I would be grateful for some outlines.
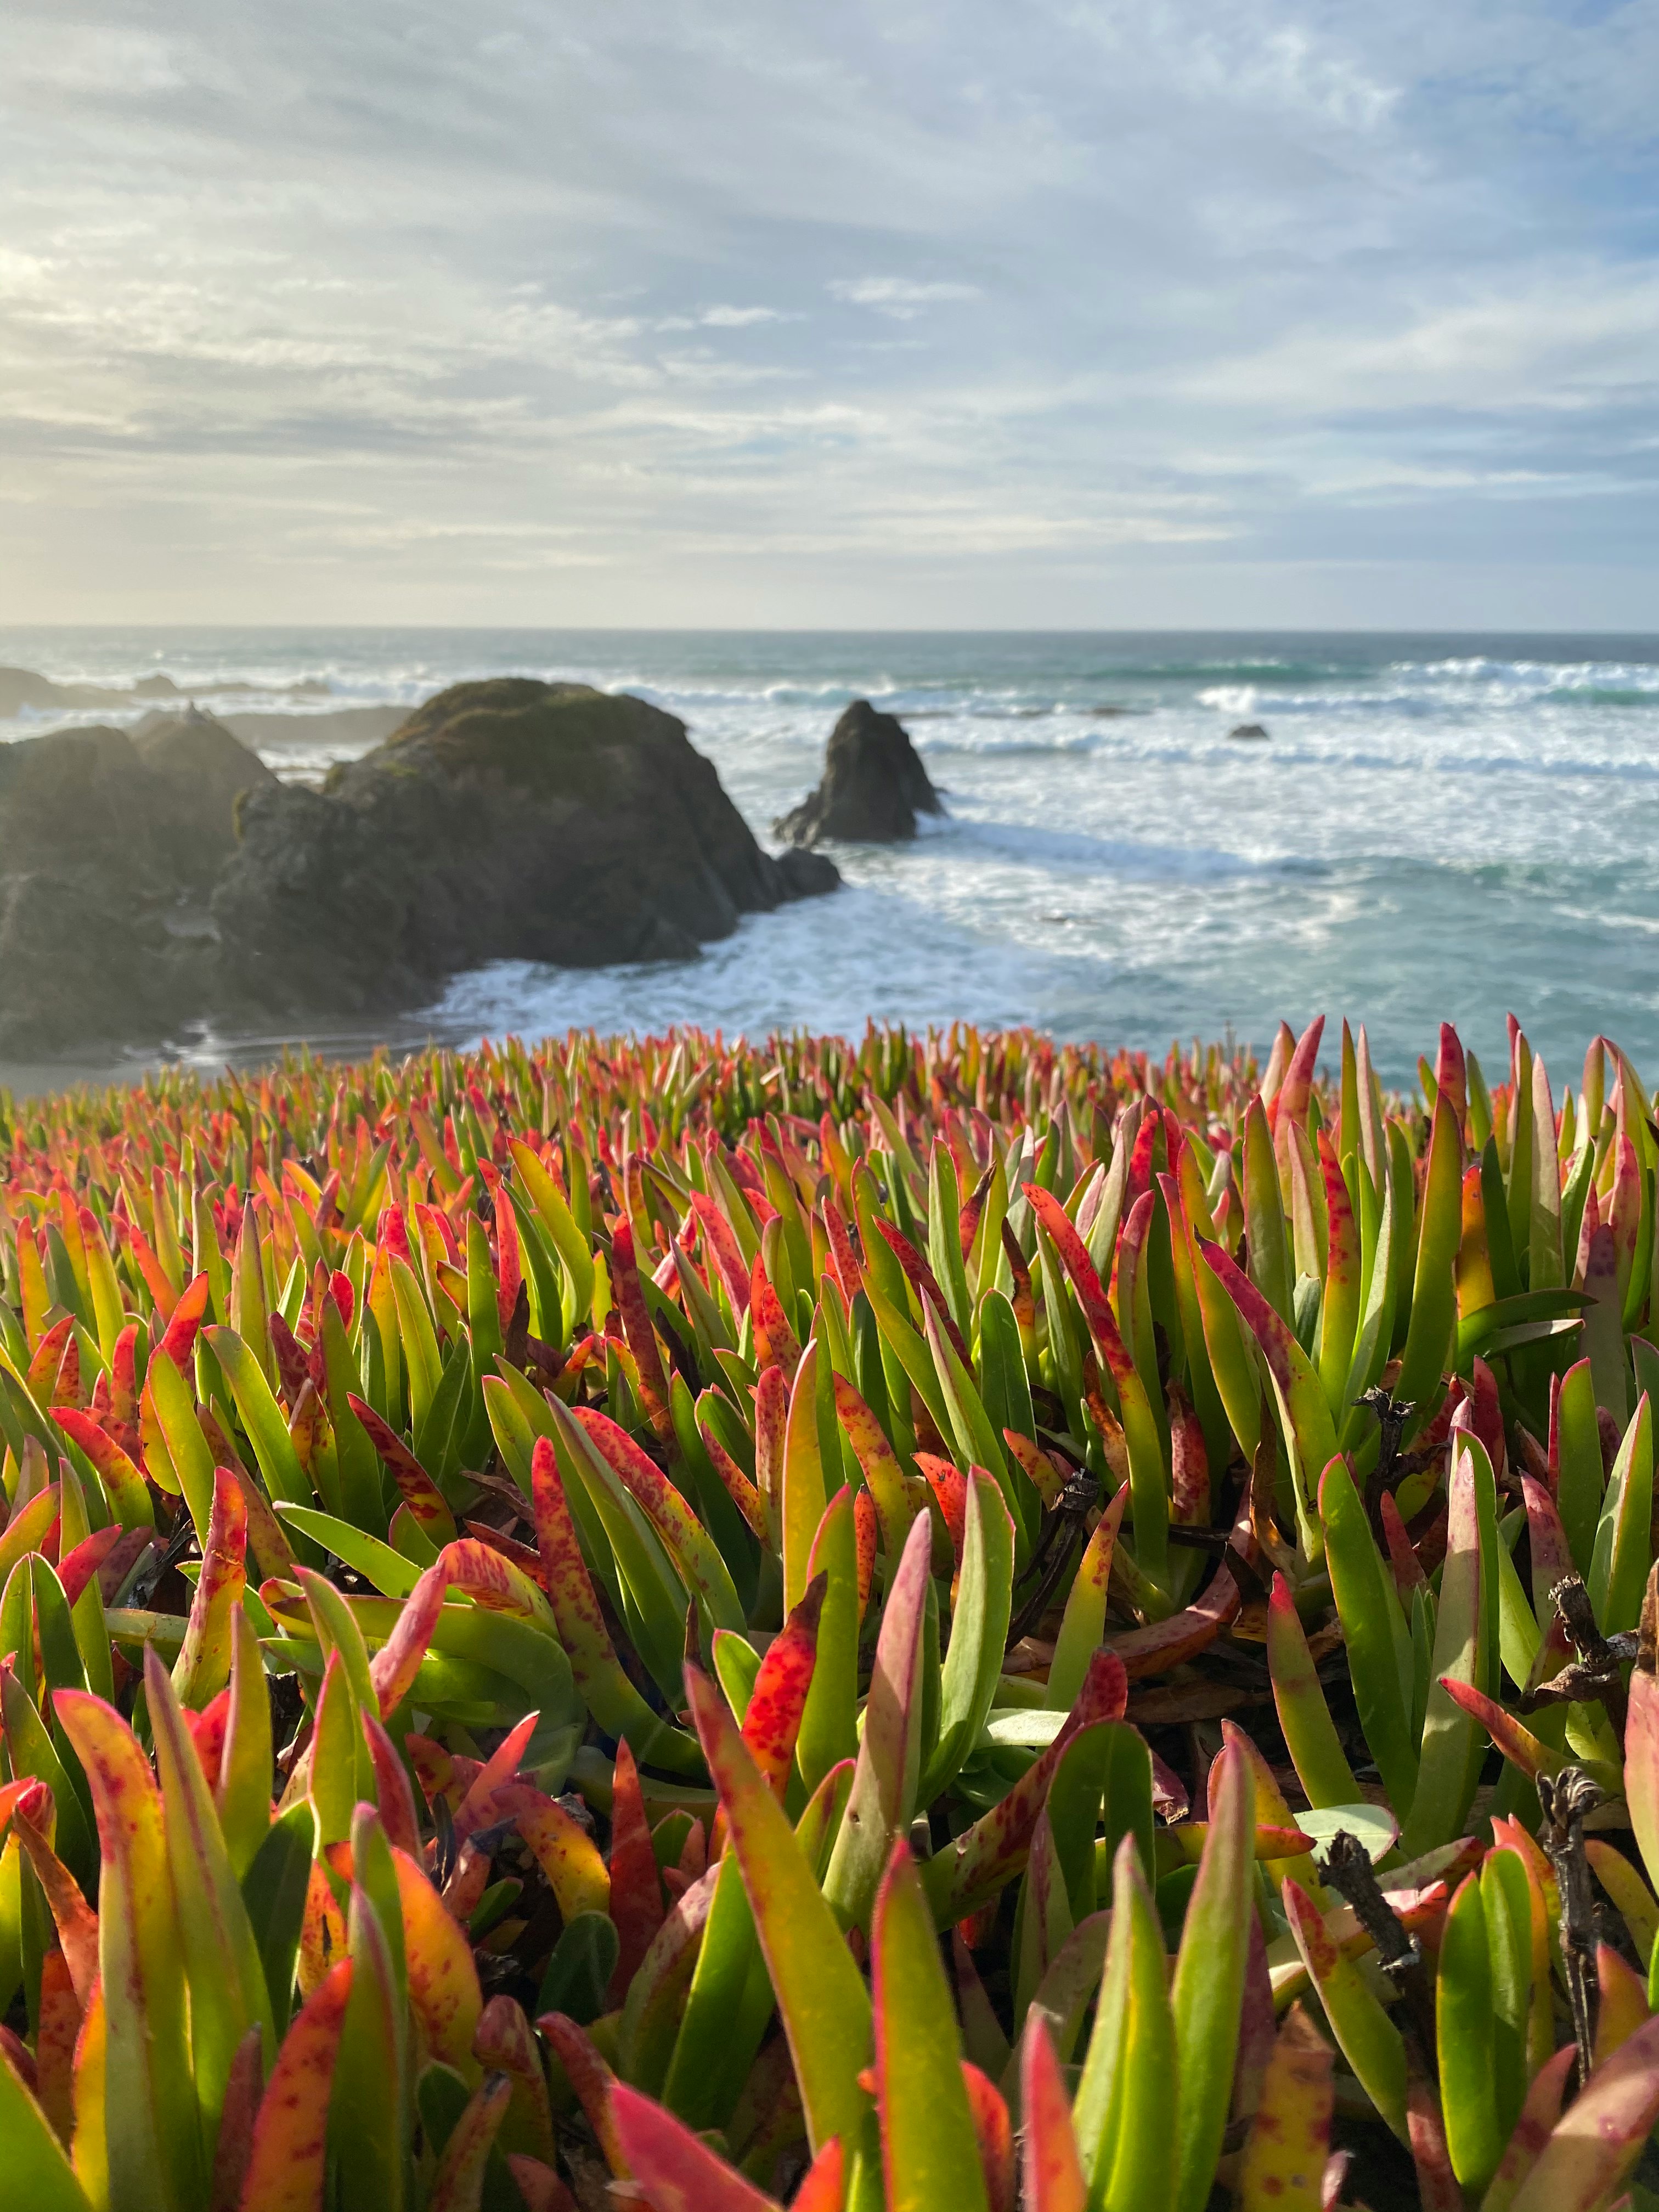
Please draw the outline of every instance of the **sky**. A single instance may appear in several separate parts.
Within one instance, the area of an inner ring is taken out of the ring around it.
[[[9,0],[0,14],[0,621],[543,623],[816,627],[1659,628],[1659,9],[1594,0]]]

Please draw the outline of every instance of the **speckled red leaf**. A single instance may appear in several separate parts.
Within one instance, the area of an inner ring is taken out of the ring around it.
[[[328,2115],[335,2063],[351,1987],[353,1961],[348,1955],[331,1966],[292,2024],[282,2046],[259,2106],[239,2212],[322,2212],[326,2164]]]
[[[877,1417],[852,1383],[839,1373],[831,1375],[838,1421],[847,1435],[864,1474],[880,1524],[889,1559],[898,1559],[914,1515],[899,1461]]]
[[[1568,1540],[1553,1499],[1545,1486],[1524,1473],[1520,1479],[1527,1513],[1533,1589],[1539,1612],[1543,1612],[1550,1593],[1562,1579],[1576,1573]]]
[[[20,1793],[13,1814],[14,1833],[28,1859],[50,1910],[79,2002],[84,2006],[100,1974],[98,1915],[88,1904],[78,1882],[56,1854],[46,1838],[52,1796],[46,1785],[27,1777],[9,1787]]]
[[[872,1588],[880,1524],[876,1503],[868,1488],[860,1486],[854,1493],[854,1504],[859,1620],[863,1622]]]
[[[535,2023],[564,2069],[614,2179],[631,2179],[631,2167],[614,2117],[613,2095],[617,2085],[613,2073],[585,2030],[565,2015],[553,2013],[542,2014]]]
[[[523,1278],[520,1235],[516,1215],[506,1184],[498,1180],[493,1194],[496,1235],[495,1263],[499,1326],[504,1338],[507,1333],[518,1300]]]
[[[1171,1462],[1170,1521],[1181,1526],[1208,1526],[1211,1516],[1211,1485],[1206,1449],[1201,1424],[1193,1405],[1176,1383],[1170,1383],[1169,1395]]]
[[[781,1515],[788,1413],[788,1379],[781,1369],[775,1365],[763,1365],[755,1393],[755,1433],[757,1485],[775,1523]]]
[[[1273,2045],[1255,2115],[1241,2157],[1235,2201],[1239,2212],[1320,2212],[1334,2106],[1332,2050],[1297,2006],[1291,2008]]]
[[[1103,1286],[1085,1245],[1057,1198],[1036,1184],[1027,1182],[1021,1188],[1054,1248],[1078,1297],[1084,1317],[1101,1355],[1116,1380],[1122,1381],[1134,1368]]]
[[[471,1946],[465,1932],[450,1916],[422,1866],[410,1855],[394,1846],[392,1852],[403,1925],[410,1998],[432,2053],[459,2069],[470,2082],[477,2077],[471,2050],[482,2009],[482,1996]]]
[[[619,1425],[598,1409],[578,1406],[572,1412],[592,1446],[650,1521],[679,1572],[716,1622],[738,1626],[743,1616],[720,1551],[679,1489]]]
[[[72,1608],[93,1578],[98,1574],[112,1551],[128,1534],[118,1522],[90,1534],[58,1564],[58,1577],[68,1603]]]
[[[1051,1507],[1057,1503],[1064,1486],[1064,1478],[1047,1452],[1023,1433],[1012,1428],[1003,1429],[1003,1441],[1009,1452],[1036,1487],[1045,1506]]]
[[[79,1353],[72,1334],[75,1317],[67,1314],[45,1331],[28,1363],[25,1375],[26,1384],[37,1404],[52,1407],[59,1404],[76,1405],[78,1395]],[[70,1377],[64,1377],[64,1370],[72,1358],[73,1367]]]
[[[665,1917],[662,1889],[647,1817],[634,1755],[624,1740],[617,1747],[611,1817],[610,1914],[619,1937],[618,1957],[611,1984],[610,2002],[619,2005]]]
[[[479,1607],[552,1628],[553,1618],[543,1589],[501,1552],[471,1537],[461,1537],[446,1546],[440,1558],[450,1588],[460,1589]]]
[[[1053,1742],[994,1808],[928,1861],[923,1881],[940,1926],[956,1923],[994,1895],[1022,1867],[1054,1773],[1070,1743],[1085,1726],[1122,1718],[1127,1698],[1127,1678],[1121,1661],[1109,1650],[1094,1653],[1078,1698]]]
[[[1541,2154],[1559,2118],[1566,2087],[1577,2057],[1576,2047],[1569,2043],[1544,2063],[1528,2087],[1520,2114],[1490,2183],[1488,2202],[1507,2209],[1520,2183]]]
[[[361,1397],[348,1392],[348,1403],[391,1474],[413,1518],[441,1545],[454,1534],[453,1517],[438,1487],[404,1441]]]
[[[207,1310],[210,1291],[210,1278],[204,1270],[189,1282],[174,1307],[155,1351],[170,1358],[186,1380],[194,1380],[191,1362],[196,1339]]]
[[[904,1235],[887,1219],[876,1216],[876,1228],[899,1261],[904,1273],[925,1304],[932,1304],[963,1366],[972,1369],[969,1352],[960,1329],[951,1316],[949,1305],[929,1263]]]
[[[453,1828],[457,1842],[464,1842],[481,1827],[490,1824],[489,1805],[494,1793],[516,1779],[520,1765],[539,1719],[539,1712],[533,1711],[520,1719],[483,1765],[453,1815]]]
[[[234,1635],[234,1612],[245,1594],[248,1516],[241,1483],[228,1468],[215,1468],[212,1500],[200,1574],[193,1595],[181,1649],[173,1672],[173,1684],[183,1704],[198,1711],[228,1682]]]
[[[638,1364],[641,1403],[656,1434],[666,1443],[673,1437],[668,1386],[663,1367],[660,1349],[650,1319],[635,1261],[632,1226],[624,1219],[617,1224],[612,1234],[611,1255],[613,1288],[628,1346]]]
[[[383,1725],[373,1713],[364,1712],[362,1718],[375,1775],[377,1807],[389,1844],[418,1857],[421,1847],[417,1816],[408,1773]]]
[[[741,1735],[762,1775],[781,1803],[814,1671],[818,1625],[829,1583],[826,1572],[816,1576],[762,1660],[742,1725]]]
[[[1191,1607],[1161,1621],[1113,1638],[1109,1648],[1123,1666],[1128,1680],[1138,1680],[1182,1664],[1211,1644],[1237,1616],[1242,1596],[1230,1571],[1221,1566],[1199,1600]]]
[[[37,2100],[61,2142],[69,2147],[73,2130],[73,2058],[82,2017],[82,2006],[74,1987],[67,1961],[60,1949],[47,1952],[41,1964],[34,2056],[37,2073]]]
[[[126,1527],[149,1528],[153,1523],[153,1507],[144,1479],[126,1449],[88,1412],[62,1406],[53,1409],[52,1419],[63,1432],[87,1455],[99,1475],[121,1522]]]
[[[927,1480],[937,1502],[952,1546],[953,1575],[960,1572],[965,1540],[967,1497],[967,1477],[953,1463],[928,1453],[915,1454],[915,1466]]]
[[[715,1200],[699,1190],[690,1193],[690,1205],[713,1255],[734,1310],[739,1319],[749,1310],[750,1297],[750,1276],[743,1261],[740,1249],[731,1226]]]
[[[832,1261],[843,1295],[850,1304],[862,1286],[862,1270],[851,1231],[843,1212],[833,1199],[826,1198],[822,1208]]]
[[[543,2060],[521,2005],[504,1993],[491,1998],[483,2009],[474,2039],[474,2055],[488,2070],[506,2075],[513,2082],[517,2131],[529,2138],[538,2157],[550,2162],[555,2154],[549,2095]]]
[[[387,1718],[408,1693],[438,1624],[448,1582],[447,1568],[441,1559],[424,1571],[406,1599],[387,1641],[370,1660],[370,1678],[379,1701],[380,1718]]]
[[[489,1808],[491,1822],[510,1818],[546,1877],[566,1923],[582,1912],[609,1913],[611,1879],[595,1843],[583,1825],[563,1806],[526,1783],[513,1783],[495,1792]]]
[[[766,1505],[761,1492],[726,1449],[709,1417],[700,1411],[697,1419],[698,1433],[717,1475],[756,1537],[763,1542],[767,1540],[768,1528]]]
[[[761,1255],[757,1250],[750,1274],[749,1310],[752,1323],[757,1365],[762,1370],[781,1368],[786,1379],[793,1376],[799,1363],[800,1347],[768,1275]]]
[[[228,1686],[216,1694],[199,1712],[186,1709],[181,1713],[204,1777],[210,1791],[217,1791],[229,1717],[230,1692]]]

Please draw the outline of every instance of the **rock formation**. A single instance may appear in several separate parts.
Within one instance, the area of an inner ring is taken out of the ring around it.
[[[805,848],[830,838],[857,842],[897,842],[915,837],[916,812],[941,813],[944,806],[906,732],[896,717],[877,711],[866,700],[856,700],[841,715],[828,743],[823,781],[813,793],[775,823],[775,834]]]
[[[450,975],[494,959],[527,959],[575,967],[690,957],[701,942],[729,935],[742,915],[835,887],[840,878],[824,861],[806,872],[765,855],[678,720],[643,702],[577,685],[507,678],[457,685],[427,702],[384,745],[332,771],[320,793],[281,785],[249,793],[240,805],[239,846],[213,896],[222,989],[231,1001],[279,1018],[315,1012],[362,1012],[422,1003]]]
[[[0,746],[0,1051],[15,1058],[98,1045],[158,1041],[194,1018],[236,1025],[410,1010],[428,1002],[448,975],[497,958],[580,965],[687,957],[749,914],[836,887],[839,875],[820,854],[765,854],[678,721],[641,701],[577,686],[503,679],[456,686],[416,711],[389,741],[331,773],[322,791],[283,783],[222,724],[194,709],[149,721],[136,736],[105,726],[73,728]]]
[[[1235,726],[1229,732],[1230,738],[1233,740],[1255,742],[1268,740],[1269,733],[1264,726],[1253,722]]]
[[[210,942],[204,900],[233,843],[232,805],[237,791],[274,780],[262,763],[208,717],[192,714],[160,726],[142,750],[125,731],[95,725],[0,745],[0,1049],[15,1053],[52,1052],[86,1043],[159,1037],[202,1006],[210,983]]]
[[[157,827],[181,885],[206,890],[236,845],[233,813],[237,799],[245,791],[277,785],[276,775],[228,726],[192,706],[180,714],[151,718],[132,735],[133,748],[144,766],[166,791],[166,817]]]

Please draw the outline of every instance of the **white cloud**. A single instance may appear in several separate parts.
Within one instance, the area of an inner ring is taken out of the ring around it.
[[[931,306],[973,301],[981,296],[977,286],[947,281],[921,282],[892,276],[867,276],[858,279],[833,279],[827,288],[832,295],[849,304],[872,308],[898,319],[910,319]]]
[[[743,328],[795,318],[786,318],[779,309],[761,306],[741,307],[728,305],[715,305],[702,311],[698,319],[705,326],[717,328]]]

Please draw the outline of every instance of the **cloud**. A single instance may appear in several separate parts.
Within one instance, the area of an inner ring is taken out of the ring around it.
[[[868,276],[860,278],[832,280],[827,288],[833,296],[850,304],[869,307],[898,319],[910,319],[932,305],[973,301],[981,296],[977,286],[945,281],[921,282],[891,276]]]
[[[1038,0],[798,11],[750,0],[665,15],[651,0],[12,0],[0,14],[0,496],[27,525],[0,533],[0,605],[10,619],[312,620],[1064,623],[1413,619],[1431,565],[1435,619],[1490,618],[1511,576],[1547,574],[1560,623],[1650,622],[1659,516],[1659,275],[1650,88],[1659,74],[1659,15],[1640,0],[1489,0],[1467,9],[1422,0]]]
[[[703,310],[697,320],[706,327],[738,329],[791,319],[777,309],[761,306],[741,307],[727,305],[717,305]]]

